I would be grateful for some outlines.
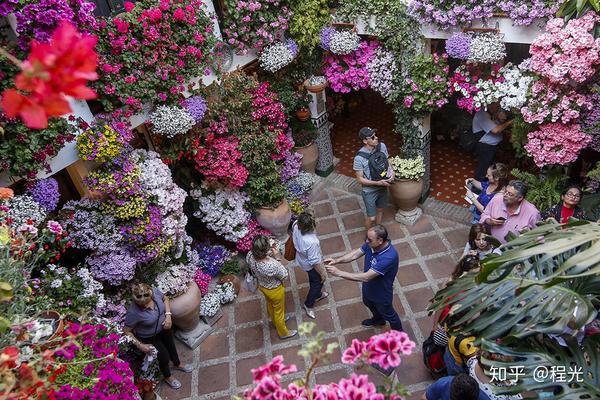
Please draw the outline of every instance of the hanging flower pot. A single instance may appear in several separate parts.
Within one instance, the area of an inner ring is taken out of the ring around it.
[[[310,92],[315,93],[319,93],[323,91],[327,87],[328,83],[325,77],[321,76],[311,76],[311,77],[304,81],[304,87]]]
[[[309,109],[302,107],[304,108],[301,108],[295,112],[297,118],[301,121],[307,121],[310,117],[310,113]]]

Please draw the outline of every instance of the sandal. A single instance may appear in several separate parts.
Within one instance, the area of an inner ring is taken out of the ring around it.
[[[171,380],[164,379],[164,380],[171,388],[176,390],[181,388],[182,386],[181,382],[174,378]]]
[[[193,365],[191,364],[181,364],[178,366],[174,366],[174,368],[173,369],[187,373],[191,373],[193,370]]]

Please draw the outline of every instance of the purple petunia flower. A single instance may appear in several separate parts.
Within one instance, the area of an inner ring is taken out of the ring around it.
[[[184,100],[184,106],[189,114],[190,114],[196,123],[200,122],[204,116],[207,110],[207,105],[205,100],[200,96],[194,96]]]
[[[324,27],[320,32],[320,47],[325,50],[330,50],[330,42],[332,38],[335,34],[336,33],[336,29],[331,27]]]
[[[471,37],[463,32],[455,32],[451,37],[447,39],[446,44],[446,52],[450,57],[464,60],[468,59],[470,53],[470,49]]]
[[[51,212],[55,210],[58,204],[60,198],[60,194],[58,188],[58,182],[53,178],[48,178],[46,179],[38,180],[34,185],[29,191],[29,193],[34,200],[48,212]]]

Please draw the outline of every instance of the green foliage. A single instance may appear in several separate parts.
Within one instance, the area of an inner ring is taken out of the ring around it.
[[[560,193],[561,187],[568,178],[560,169],[549,170],[542,178],[527,172],[521,171],[515,168],[511,172],[512,175],[526,183],[528,186],[527,200],[534,205],[541,211],[548,209],[560,201]]]
[[[226,260],[219,272],[223,275],[239,275],[241,271],[240,264],[238,258],[234,257],[233,258]]]
[[[304,91],[299,92],[294,86],[294,82],[290,76],[286,75],[279,78],[271,74],[267,80],[270,84],[269,89],[277,94],[278,99],[283,105],[285,114],[288,119],[292,118],[297,110],[308,107],[310,99],[307,93]]]
[[[310,120],[304,121],[300,121],[295,118],[291,120],[290,125],[292,131],[292,135],[295,147],[303,147],[307,146],[315,140],[318,134],[317,128],[314,125]]]
[[[299,47],[311,53],[320,42],[319,33],[322,28],[329,23],[331,18],[329,12],[327,0],[294,0],[290,2],[290,6],[293,13],[293,17],[290,22],[289,31],[291,35],[296,41]]]
[[[510,140],[516,156],[520,158],[524,157],[528,155],[524,147],[528,140],[527,134],[535,129],[535,126],[524,121],[524,120],[521,114],[517,114],[514,119],[512,127],[511,136]]]

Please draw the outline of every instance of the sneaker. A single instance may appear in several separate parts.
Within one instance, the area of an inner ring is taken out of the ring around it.
[[[283,340],[296,336],[298,333],[298,331],[296,330],[289,330],[289,331],[288,335],[283,336],[279,336],[279,338]]]
[[[291,314],[287,314],[289,315],[285,315],[284,320],[286,322],[291,318]]]
[[[312,308],[308,308],[304,303],[303,306],[303,307],[308,317],[312,319],[316,319],[316,316],[313,309]]]
[[[181,364],[178,366],[174,366],[174,369],[177,370],[182,371],[186,373],[191,373],[193,370],[193,365],[191,364]]]
[[[164,379],[164,380],[168,386],[169,385],[171,388],[176,390],[181,388],[182,386],[181,382],[174,378],[170,380]]]
[[[371,318],[367,319],[366,319],[361,322],[361,325],[366,326],[383,326],[387,323],[385,321],[381,321],[381,322],[376,321]]]
[[[328,292],[322,291],[321,294],[321,296],[314,301],[317,302],[326,298],[329,296]]]

